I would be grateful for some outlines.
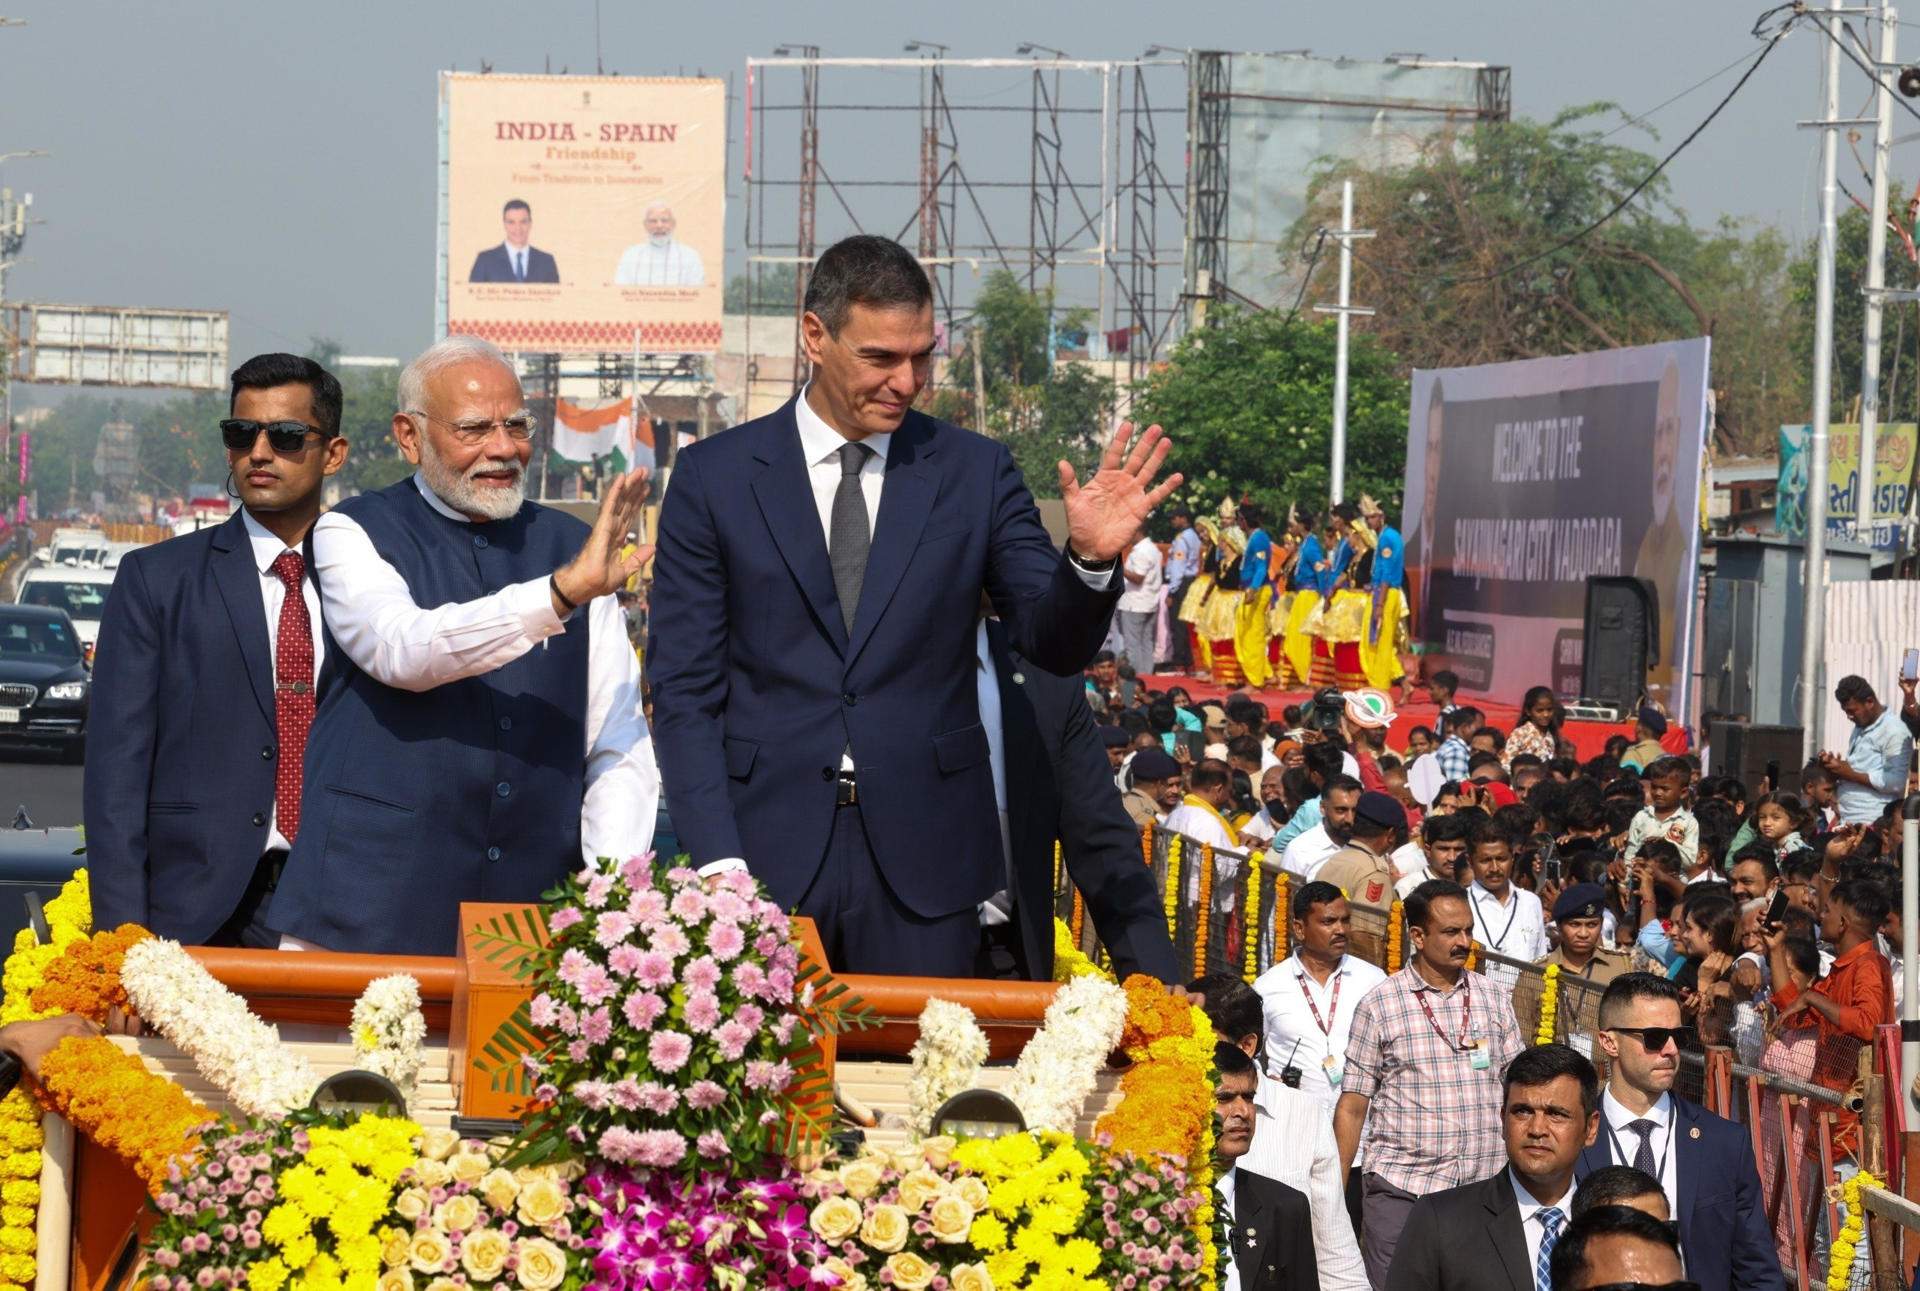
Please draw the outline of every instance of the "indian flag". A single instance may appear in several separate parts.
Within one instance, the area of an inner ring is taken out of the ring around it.
[[[635,401],[631,398],[620,398],[599,403],[584,403],[561,399],[556,400],[552,450],[559,456],[570,461],[590,462],[600,458],[611,458],[613,469],[624,471],[636,464],[636,458],[647,463],[652,461],[653,434],[649,419],[635,416]]]

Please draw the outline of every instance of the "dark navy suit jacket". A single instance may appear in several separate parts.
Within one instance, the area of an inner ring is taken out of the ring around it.
[[[1054,844],[1059,840],[1065,868],[1086,899],[1089,914],[1119,977],[1141,972],[1174,985],[1185,983],[1167,929],[1161,898],[1140,853],[1140,833],[1125,810],[1081,680],[1049,674],[1008,649],[1003,625],[989,620],[988,629],[1000,696],[1013,878],[1014,920],[1019,930],[1017,964],[1030,980],[1052,981],[1054,952],[1052,903]]]
[[[662,506],[648,657],[655,705],[653,731],[676,831],[697,864],[741,856],[783,907],[797,905],[820,867],[831,830],[841,752],[850,746],[857,767],[859,808],[875,860],[894,895],[921,917],[939,917],[974,907],[1006,882],[987,745],[975,691],[975,631],[983,587],[1002,617],[1012,646],[1037,665],[1067,676],[1081,671],[1102,642],[1120,588],[1118,576],[1103,590],[1092,590],[1050,542],[1009,451],[999,443],[911,411],[891,439],[867,568],[851,634],[846,631],[791,404],[683,450]]]
[[[1678,1198],[1677,1223],[1688,1278],[1707,1291],[1784,1291],[1785,1281],[1764,1211],[1759,1177],[1748,1131],[1696,1104],[1674,1096],[1675,1118],[1670,1150],[1675,1154],[1675,1179]],[[1583,1151],[1576,1165],[1577,1180],[1613,1162],[1603,1111],[1600,1132],[1594,1144]],[[1639,1141],[1629,1134],[1620,1146],[1630,1155]]]
[[[469,274],[469,283],[516,283],[511,262],[506,247],[502,243],[478,253]],[[526,256],[526,283],[558,284],[560,280],[555,259],[550,253],[529,246]]]
[[[217,930],[236,909],[266,845],[278,760],[272,660],[259,572],[242,518],[239,514],[223,524],[129,553],[122,562],[104,608],[97,648],[84,791],[84,821],[96,927],[138,922],[161,936],[197,944]]]

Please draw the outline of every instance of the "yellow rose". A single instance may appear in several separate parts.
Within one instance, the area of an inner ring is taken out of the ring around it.
[[[914,1253],[902,1252],[888,1256],[885,1267],[892,1275],[894,1287],[902,1291],[920,1291],[929,1286],[938,1272],[937,1267]]]
[[[939,1243],[966,1242],[975,1213],[974,1208],[958,1195],[950,1193],[934,1200],[928,1214],[934,1239]]]
[[[440,1161],[444,1160],[454,1151],[461,1138],[450,1129],[437,1127],[423,1130],[420,1139],[420,1155],[427,1160]]]
[[[431,1230],[423,1230],[415,1233],[410,1245],[410,1263],[412,1268],[425,1273],[441,1272],[451,1255],[450,1244],[444,1234]]]
[[[544,1237],[521,1241],[518,1249],[517,1282],[528,1291],[550,1291],[565,1279],[567,1272],[567,1257],[561,1248]]]
[[[415,1187],[404,1190],[395,1198],[394,1210],[397,1215],[410,1222],[417,1220],[426,1213],[429,1203],[429,1197],[423,1189]]]
[[[831,1256],[824,1263],[824,1267],[838,1279],[842,1291],[868,1291],[868,1284],[865,1276],[854,1269],[843,1259],[837,1256]]]
[[[917,1215],[928,1203],[946,1192],[946,1182],[937,1174],[923,1166],[909,1171],[900,1181],[899,1190],[900,1203],[911,1214]]]
[[[492,1160],[483,1152],[461,1150],[449,1158],[449,1165],[453,1179],[458,1182],[471,1185],[476,1184],[492,1170]]]
[[[837,1244],[852,1234],[861,1224],[862,1214],[861,1205],[847,1197],[836,1196],[824,1200],[815,1207],[809,1219],[809,1227],[824,1241]]]
[[[473,1227],[479,1220],[479,1203],[472,1195],[456,1195],[450,1197],[439,1206],[433,1219],[436,1226],[449,1233],[463,1232]]]
[[[903,1174],[923,1165],[923,1157],[917,1144],[894,1149],[888,1155],[892,1167]]]
[[[919,1148],[925,1163],[936,1170],[943,1168],[948,1164],[957,1145],[957,1140],[951,1135],[941,1135],[924,1138],[920,1141]]]
[[[462,1291],[462,1286],[448,1277],[440,1277],[428,1282],[422,1291]]]
[[[950,1291],[995,1291],[994,1284],[984,1264],[976,1265],[958,1265],[949,1272],[949,1283]]]
[[[520,1189],[520,1184],[509,1171],[497,1168],[490,1171],[480,1182],[479,1189],[481,1194],[492,1209],[504,1215],[512,1210]]]
[[[418,1181],[428,1189],[445,1186],[451,1179],[451,1170],[445,1161],[434,1159],[422,1159],[415,1167],[415,1173]]]
[[[488,1228],[481,1228],[468,1233],[463,1242],[461,1252],[461,1263],[471,1278],[480,1281],[490,1281],[499,1276],[511,1250],[511,1241],[500,1231]]]
[[[415,1284],[412,1274],[404,1268],[393,1268],[385,1271],[378,1280],[377,1291],[414,1291]]]
[[[522,1223],[543,1228],[556,1222],[565,1216],[569,1205],[567,1193],[557,1181],[550,1177],[538,1177],[524,1183],[517,1200],[517,1215]]]
[[[978,1176],[964,1175],[954,1181],[951,1186],[951,1194],[966,1202],[969,1207],[977,1213],[987,1208],[989,1197],[989,1190],[985,1181]]]
[[[864,1201],[878,1190],[886,1164],[871,1157],[863,1157],[841,1167],[838,1174],[841,1183],[851,1198]]]
[[[382,1263],[391,1268],[405,1265],[409,1259],[410,1249],[409,1235],[405,1232],[397,1230],[385,1230],[387,1234],[382,1251]]]
[[[903,1248],[910,1233],[910,1220],[907,1212],[898,1205],[882,1204],[874,1207],[861,1226],[860,1241],[872,1250],[883,1253],[898,1252]]]

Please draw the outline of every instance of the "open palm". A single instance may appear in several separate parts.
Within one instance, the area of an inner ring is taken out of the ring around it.
[[[1105,448],[1097,472],[1082,485],[1069,462],[1058,463],[1060,487],[1067,515],[1069,547],[1075,555],[1095,563],[1113,560],[1125,551],[1145,518],[1183,482],[1183,476],[1176,472],[1156,487],[1151,487],[1171,447],[1160,426],[1152,425],[1134,442],[1134,424],[1123,421]]]

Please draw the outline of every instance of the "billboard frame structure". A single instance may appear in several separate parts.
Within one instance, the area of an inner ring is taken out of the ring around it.
[[[0,326],[10,337],[10,379],[24,383],[220,391],[226,389],[230,356],[228,311],[196,310],[22,302],[5,304]],[[52,325],[67,319],[68,331]]]

